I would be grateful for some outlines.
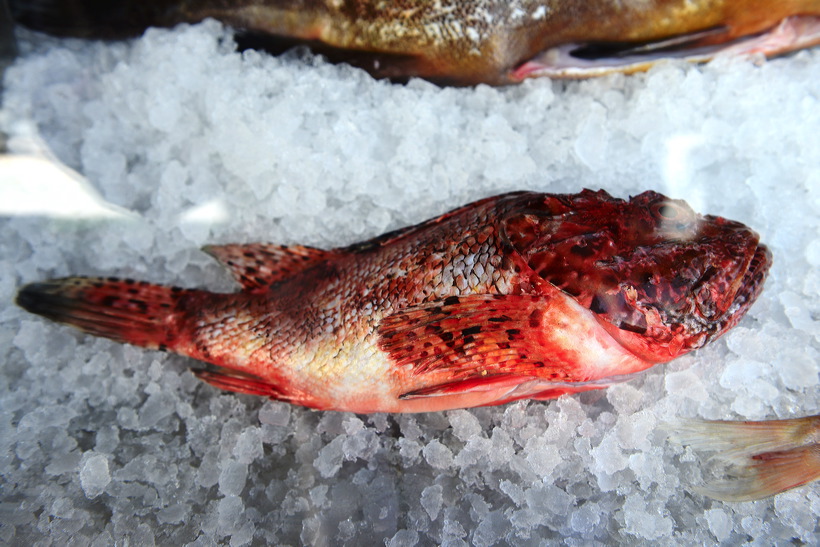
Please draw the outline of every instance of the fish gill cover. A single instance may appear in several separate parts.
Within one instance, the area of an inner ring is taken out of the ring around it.
[[[765,419],[818,413],[817,322],[819,291],[820,158],[815,136],[820,125],[820,54],[813,50],[761,65],[726,61],[699,68],[670,63],[642,75],[566,84],[542,80],[507,89],[441,89],[417,80],[404,87],[375,81],[360,71],[297,55],[274,58],[253,52],[234,53],[230,34],[214,22],[170,31],[153,30],[135,42],[106,44],[51,40],[22,33],[21,58],[7,73],[0,120],[12,151],[25,152],[37,134],[57,158],[86,177],[104,200],[136,213],[137,219],[69,221],[3,211],[0,293],[7,304],[0,312],[3,478],[1,541],[197,544],[219,541],[239,545],[268,543],[525,544],[544,540],[633,544],[816,540],[820,502],[817,484],[757,503],[723,504],[687,490],[712,472],[681,447],[667,443],[657,424],[680,417]],[[582,187],[603,188],[615,196],[636,195],[648,187],[688,202],[696,210],[736,219],[756,228],[775,256],[766,289],[741,324],[712,345],[604,391],[501,407],[412,415],[321,413],[216,390],[197,382],[185,359],[87,337],[32,317],[10,304],[21,283],[73,274],[120,275],[163,283],[231,290],[222,270],[196,248],[213,242],[270,241],[331,248],[407,225],[480,197],[523,188],[546,192],[578,192]]]

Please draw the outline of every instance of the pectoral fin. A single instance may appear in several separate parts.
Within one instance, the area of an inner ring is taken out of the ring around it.
[[[557,290],[551,295],[475,295],[448,298],[406,309],[385,319],[379,327],[381,349],[387,352],[398,367],[406,370],[419,386],[401,395],[402,400],[483,392],[487,394],[487,404],[523,398],[545,398],[604,386],[595,381],[591,382],[583,366],[577,362],[577,341],[571,339],[574,319],[571,314],[579,310],[566,301],[570,298]]]
[[[540,293],[532,295],[503,295],[483,294],[451,297],[410,307],[385,318],[378,328],[380,349],[388,354],[408,388],[400,397],[404,400],[434,397],[468,400],[470,406],[493,404],[524,398],[543,399],[558,397],[563,394],[602,388],[652,365],[627,351],[602,328],[592,312],[578,304],[575,299],[551,285],[545,284]]]

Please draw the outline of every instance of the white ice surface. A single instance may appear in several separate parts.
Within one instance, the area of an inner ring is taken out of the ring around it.
[[[566,544],[815,544],[819,535],[820,488],[817,484],[754,503],[726,504],[706,499],[687,489],[710,475],[705,460],[667,441],[658,424],[680,417],[765,419],[820,413],[818,374],[820,285],[820,49],[757,65],[747,61],[723,61],[702,67],[668,64],[641,75],[568,83],[539,80],[504,89],[441,89],[417,80],[405,86],[375,81],[362,72],[301,54],[275,58],[255,52],[235,53],[230,33],[213,23],[167,31],[152,30],[135,42],[106,44],[24,37],[23,55],[6,74],[0,122],[13,152],[29,152],[26,143],[39,139],[114,206],[136,212],[136,218],[0,217],[0,445],[0,544],[248,544],[531,545],[563,539]],[[232,287],[225,272],[197,248],[206,243],[264,241],[329,246],[344,245],[419,221],[480,197],[516,189],[575,193],[586,186],[624,197],[650,188],[687,201],[697,210],[742,221],[757,229],[774,253],[774,266],[762,296],[734,332],[700,351],[609,389],[556,400],[422,415],[372,416],[317,412],[215,390],[188,373],[189,360],[90,337],[27,314],[11,304],[18,285],[71,274],[114,275],[223,290]]]

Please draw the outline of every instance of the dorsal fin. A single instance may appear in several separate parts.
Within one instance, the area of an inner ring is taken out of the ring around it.
[[[411,237],[433,226],[438,225],[453,217],[483,206],[488,203],[498,202],[522,196],[528,193],[523,191],[517,191],[486,198],[473,202],[447,212],[439,216],[414,225],[403,227],[383,234],[368,240],[356,243],[339,249],[341,251],[357,253],[366,252],[381,247],[389,246],[404,238]]]
[[[318,263],[338,255],[336,251],[328,251],[300,245],[290,245],[252,244],[209,245],[201,248],[229,269],[234,277],[245,290],[253,291],[266,289],[275,283],[283,280]]]

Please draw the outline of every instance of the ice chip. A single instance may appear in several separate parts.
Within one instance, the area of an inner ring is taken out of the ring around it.
[[[238,525],[242,519],[242,515],[245,508],[243,500],[239,496],[229,495],[218,502],[218,525],[224,534],[229,534],[235,531]]]
[[[335,475],[341,467],[344,457],[343,447],[345,440],[345,436],[336,436],[331,442],[321,449],[318,455],[314,461],[314,465],[321,475],[326,478]]]
[[[105,488],[111,481],[111,476],[109,470],[108,459],[105,455],[99,454],[91,454],[83,459],[82,466],[80,470],[80,480],[81,486],[86,496],[91,499],[95,498],[104,492]]]
[[[419,544],[419,535],[417,531],[413,530],[400,530],[386,542],[387,547],[413,547]]]
[[[229,460],[223,464],[219,479],[219,489],[221,493],[227,496],[238,496],[244,488],[246,481],[248,472],[248,468],[247,464],[237,461]]]
[[[484,547],[488,547],[495,544],[506,535],[507,531],[510,526],[509,522],[503,514],[499,511],[493,511],[481,519],[472,537],[472,541],[473,545]]]
[[[160,522],[171,524],[177,524],[182,523],[190,511],[190,504],[178,503],[167,506],[157,513],[157,517]]]
[[[443,500],[442,493],[444,488],[440,485],[436,484],[423,489],[421,497],[421,504],[422,506],[429,516],[431,521],[435,521],[438,516]]]
[[[526,460],[533,470],[538,476],[545,477],[550,476],[554,469],[558,466],[561,461],[558,447],[554,444],[548,443],[541,437],[537,437],[529,440],[525,448],[526,456]]]
[[[600,521],[601,515],[601,510],[597,503],[589,503],[573,511],[570,517],[570,525],[572,529],[585,535],[588,535],[597,526]]]
[[[816,323],[814,318],[812,317],[811,310],[806,306],[806,302],[804,297],[792,291],[787,291],[778,296],[783,307],[784,311],[792,326],[796,329],[808,332],[814,331]]]
[[[783,357],[781,366],[777,366],[777,371],[784,385],[788,388],[794,390],[799,390],[811,388],[818,386],[819,378],[818,374],[817,363],[820,358],[812,348],[805,348],[805,351],[798,351]]]
[[[279,426],[285,426],[289,423],[292,405],[280,402],[268,401],[259,409],[259,421],[264,424]]]
[[[643,395],[641,391],[635,387],[629,384],[615,384],[607,389],[607,398],[612,404],[616,411],[620,413],[630,413],[639,410],[643,401]]]
[[[139,424],[140,428],[151,428],[157,424],[162,419],[167,417],[173,413],[175,408],[175,402],[172,394],[164,391],[160,391],[149,396],[141,408],[139,415]]]
[[[708,399],[708,393],[702,381],[695,373],[690,370],[684,370],[680,371],[667,373],[664,378],[664,382],[667,392],[673,395],[679,396],[702,402]]]
[[[732,532],[733,528],[733,524],[726,512],[721,509],[710,509],[705,512],[705,517],[710,531],[714,535],[718,542],[723,542],[728,539]]]
[[[624,531],[639,538],[650,540],[658,540],[665,537],[670,537],[674,529],[674,523],[669,517],[658,513],[655,508],[648,505],[645,501],[635,497],[627,497],[623,506],[623,513],[626,526],[625,525]]]
[[[252,462],[263,455],[263,450],[261,438],[261,429],[257,427],[250,427],[243,430],[239,437],[233,450],[234,456],[240,464],[248,464]]]
[[[597,472],[601,472],[610,475],[627,467],[628,461],[620,448],[617,433],[611,432],[606,434],[598,446],[592,449],[592,456],[593,460],[592,469]]]
[[[437,440],[433,440],[423,448],[422,452],[428,464],[437,469],[444,469],[450,467],[453,463],[453,455],[451,450]]]
[[[482,429],[478,420],[469,410],[456,410],[448,413],[448,417],[454,433],[459,439],[465,442],[481,433]]]

